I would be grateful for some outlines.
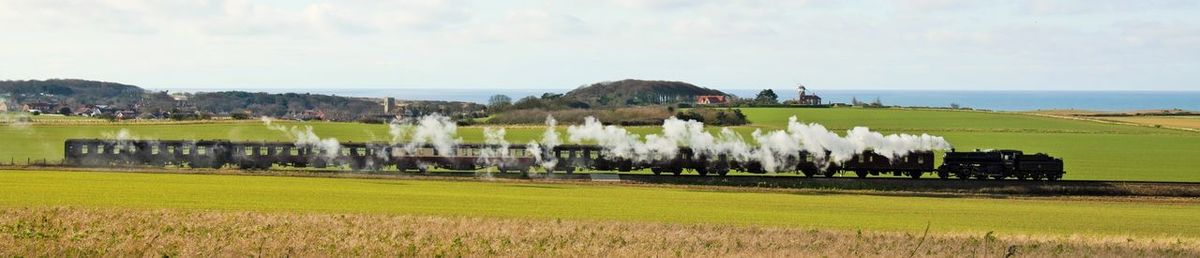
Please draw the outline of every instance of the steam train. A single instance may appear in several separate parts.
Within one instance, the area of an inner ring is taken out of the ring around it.
[[[577,170],[626,172],[648,170],[657,175],[666,173],[678,175],[690,170],[702,176],[713,175],[725,176],[730,170],[760,174],[773,170],[758,161],[732,158],[724,154],[713,155],[696,152],[690,148],[682,147],[672,154],[664,154],[652,159],[623,158],[595,145],[563,145],[551,147],[515,145],[473,144],[459,144],[451,146],[437,146],[430,144],[394,144],[374,142],[358,143],[341,143],[335,148],[323,147],[317,144],[297,144],[289,142],[238,142],[218,140],[125,140],[70,139],[64,142],[64,165],[84,167],[144,167],[221,168],[230,167],[247,170],[263,170],[275,167],[347,168],[357,171],[378,171],[393,169],[403,172],[428,172],[434,169],[465,171],[494,168],[503,173],[514,172],[527,173],[534,169],[542,169],[549,173],[561,172],[570,174]],[[776,172],[795,172],[810,177],[820,176],[832,177],[839,173],[852,173],[859,178],[886,174],[919,178],[928,173],[935,173],[939,178],[1014,179],[1057,180],[1064,174],[1062,160],[1041,153],[1029,155],[1013,150],[996,151],[946,152],[941,166],[935,167],[935,154],[931,152],[916,152],[894,159],[869,151],[855,155],[852,159],[836,164],[823,161],[818,157],[802,150],[772,165]]]

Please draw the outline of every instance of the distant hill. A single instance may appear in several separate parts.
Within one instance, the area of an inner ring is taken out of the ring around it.
[[[51,79],[49,80],[26,80],[0,81],[0,96],[5,96],[13,103],[31,103],[35,102],[58,103],[73,105],[81,104],[131,106],[143,100],[148,92],[140,87],[118,83],[72,79]],[[167,95],[159,96],[170,100]]]
[[[702,87],[683,82],[673,81],[661,81],[626,79],[627,80],[603,82],[581,87],[566,93],[562,98],[573,101],[586,103],[593,107],[606,107],[663,104],[694,102],[697,96],[712,95],[730,96],[722,91]]]
[[[247,113],[252,116],[284,117],[314,110],[321,111],[328,120],[346,121],[362,119],[384,114],[380,99],[344,97],[331,95],[287,93],[277,94],[258,92],[231,91],[173,94],[163,91],[149,91],[136,86],[109,82],[69,79],[51,79],[53,80],[0,81],[0,102],[7,102],[10,108],[17,109],[21,104],[46,103],[57,109],[64,107],[74,109],[91,105],[107,105],[117,109],[159,114],[197,111],[222,116],[238,113]],[[412,114],[442,113],[448,115],[466,115],[479,116],[484,107],[475,103],[432,101],[403,101],[404,109]],[[187,99],[179,102],[176,98]]]

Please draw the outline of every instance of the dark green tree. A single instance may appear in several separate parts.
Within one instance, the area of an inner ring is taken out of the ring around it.
[[[756,95],[755,101],[760,104],[778,104],[778,95],[771,89],[765,89]]]

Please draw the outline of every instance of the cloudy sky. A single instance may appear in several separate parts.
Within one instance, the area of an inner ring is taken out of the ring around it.
[[[564,0],[560,1],[352,0],[335,1],[161,0],[0,0],[0,79],[79,78],[121,82],[159,89],[233,88],[252,89],[389,88],[570,88],[586,83],[627,78],[678,80],[716,88],[785,88],[800,82],[819,89],[911,89],[1200,90],[1200,17],[1200,1],[1108,0],[1052,1],[1024,0],[982,1],[910,0],[887,1],[777,0]]]

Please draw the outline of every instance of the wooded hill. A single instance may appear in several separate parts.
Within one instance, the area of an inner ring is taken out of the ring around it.
[[[730,96],[722,91],[702,87],[683,82],[673,81],[660,81],[625,79],[627,80],[602,82],[581,87],[566,93],[562,98],[572,101],[587,103],[590,107],[613,107],[668,104],[681,103],[694,103],[697,96],[715,95]]]
[[[172,99],[166,94],[151,94],[143,89],[136,86],[110,82],[80,80],[70,79],[52,79],[43,81],[37,80],[0,81],[0,96],[7,98],[10,105],[15,105],[38,102],[43,103],[52,103],[72,106],[85,104],[96,105],[107,105],[125,107],[131,107],[140,102],[146,97],[168,101]]]
[[[163,91],[150,91],[136,86],[109,82],[68,79],[50,79],[52,80],[0,81],[0,98],[5,98],[12,109],[19,109],[19,105],[31,103],[47,103],[54,106],[56,110],[63,107],[77,109],[88,106],[103,105],[119,110],[130,110],[142,114],[153,114],[161,119],[162,114],[193,113],[205,113],[218,116],[238,114],[242,117],[266,116],[288,118],[295,115],[318,111],[328,120],[346,121],[370,118],[383,114],[383,107],[377,99],[302,93],[290,93],[278,94],[258,92],[231,91],[173,94]],[[476,103],[429,101],[404,101],[405,111],[419,115],[437,112],[452,116],[460,114],[478,117],[485,107]]]

